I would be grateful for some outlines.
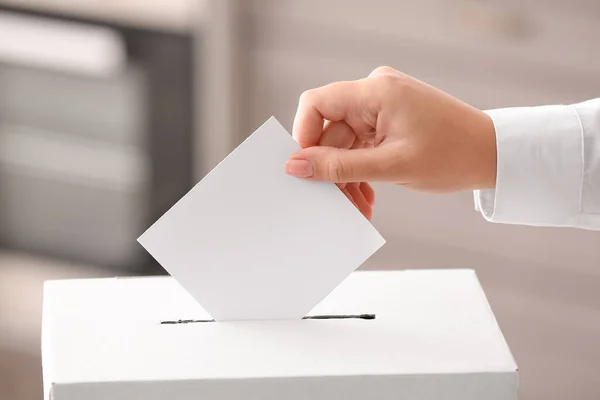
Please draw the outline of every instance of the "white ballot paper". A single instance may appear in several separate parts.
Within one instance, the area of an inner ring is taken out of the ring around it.
[[[137,240],[193,297],[217,321],[246,320],[301,319],[351,273],[384,244],[385,240],[334,184],[302,180],[285,174],[285,162],[300,147],[273,116],[248,138],[167,212]]]

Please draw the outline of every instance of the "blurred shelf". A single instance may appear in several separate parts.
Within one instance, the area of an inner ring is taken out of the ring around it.
[[[177,201],[191,187],[192,161],[194,57],[194,35],[181,24],[172,24],[174,14],[197,20],[197,14],[184,8],[200,2],[164,1],[149,2],[83,1],[0,1],[0,16],[14,25],[3,42],[8,52],[0,55],[0,217],[0,245],[30,252],[136,272],[159,273],[163,271],[143,250],[136,241],[141,232]],[[81,74],[71,68],[59,68],[64,64],[89,66],[108,52],[117,43],[122,52],[117,68],[100,68],[105,74]],[[72,54],[73,42],[95,44],[97,49],[81,59]],[[46,47],[39,43],[47,32],[56,34]],[[31,44],[30,51],[24,59],[19,43]],[[149,13],[154,16],[156,24],[147,19]],[[6,32],[6,26],[0,25],[0,33]],[[117,41],[105,40],[109,36]]]
[[[124,66],[118,73],[105,77],[92,77],[16,64],[5,63],[0,56],[0,121],[5,125],[40,127],[46,130],[65,133],[115,144],[138,146],[147,148],[146,126],[147,114],[144,104],[148,96],[148,86],[147,77],[143,68],[139,68],[130,63]]]
[[[0,11],[0,59],[4,62],[26,65],[88,76],[105,77],[119,72],[127,63],[124,44],[121,36],[114,30],[109,28],[73,22],[60,21],[15,13]]]
[[[93,0],[0,0],[0,5],[3,5],[25,10],[57,14],[78,18],[97,20],[123,25],[138,27],[148,29],[178,33],[189,33],[197,28],[200,16],[205,12],[207,0],[128,0],[124,1],[116,0],[107,0],[103,1]]]

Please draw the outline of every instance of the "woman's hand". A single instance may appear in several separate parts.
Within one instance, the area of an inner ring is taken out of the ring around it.
[[[293,128],[293,135],[303,149],[291,157],[286,166],[286,172],[300,178],[335,182],[364,215],[370,220],[375,197],[373,189],[367,182],[392,182],[414,190],[436,193],[478,189],[494,188],[496,177],[496,147],[494,126],[488,115],[437,89],[388,67],[379,67],[366,78],[355,81],[333,83],[323,87],[307,91],[301,96]]]

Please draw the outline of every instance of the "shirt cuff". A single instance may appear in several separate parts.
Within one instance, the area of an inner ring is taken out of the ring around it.
[[[570,106],[552,106],[509,108],[486,111],[493,121],[496,133],[497,155],[497,170],[496,189],[475,191],[475,206],[489,222],[542,226],[576,226],[581,209],[581,195],[583,179],[583,138],[581,122],[575,110]]]
[[[590,214],[595,214],[600,216],[600,98],[598,98],[573,105],[582,123],[584,155],[583,159],[584,167],[583,184],[581,204],[581,212],[589,217]]]

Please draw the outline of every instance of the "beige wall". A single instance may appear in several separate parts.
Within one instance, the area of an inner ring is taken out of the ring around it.
[[[557,1],[535,0],[527,2],[493,0],[484,2],[428,0],[413,1],[381,0],[226,0],[228,10],[220,9],[222,21],[228,21],[238,61],[234,70],[227,71],[241,83],[221,106],[234,110],[239,130],[228,130],[226,149],[243,140],[236,132],[249,133],[272,114],[290,129],[298,97],[302,91],[331,81],[360,78],[379,65],[390,65],[437,86],[481,108],[573,102],[600,96],[600,56],[595,38],[600,37],[600,3],[592,0]],[[596,400],[600,394],[600,289],[600,232],[495,225],[485,222],[473,209],[471,193],[440,197],[411,193],[394,186],[376,185],[378,198],[373,222],[389,242],[364,268],[476,268],[521,369],[522,399],[561,399]],[[214,159],[223,155],[207,149]],[[211,23],[220,23],[218,15]]]

